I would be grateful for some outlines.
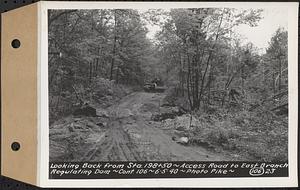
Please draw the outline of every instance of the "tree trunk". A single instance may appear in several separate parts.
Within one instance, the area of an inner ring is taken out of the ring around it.
[[[117,67],[116,80],[117,85],[119,82],[119,67]]]
[[[279,60],[279,75],[278,88],[279,92],[281,90],[281,86],[282,74],[282,65],[280,57],[278,58]]]
[[[212,47],[209,51],[209,53],[206,63],[206,67],[204,73],[202,77],[200,91],[198,96],[199,102],[200,103],[202,99],[202,97],[204,93],[204,88],[205,80],[208,69],[210,65],[211,60],[213,55],[213,52],[216,46],[220,33],[220,29],[224,18],[223,19],[224,15],[224,9],[223,11],[223,15],[222,13],[221,17],[218,27],[217,32],[215,37],[213,46]]]
[[[92,70],[93,64],[91,61],[89,64],[89,83],[93,82],[92,81]]]
[[[184,77],[183,68],[183,64],[184,62],[183,57],[181,53],[179,53],[180,59],[180,69],[179,73],[180,73],[179,77],[180,83],[180,92],[181,90],[180,94],[183,98],[184,96]]]
[[[272,78],[273,86],[272,84],[273,88],[273,93],[276,94],[276,83],[275,72],[273,72],[272,74]]]
[[[187,83],[187,92],[190,108],[191,111],[193,107],[193,103],[191,97],[191,83],[190,85],[191,79],[191,74],[190,61],[188,53],[187,56],[188,64],[188,68]]]
[[[98,75],[99,65],[99,58],[96,58],[95,72],[95,77],[99,76]]]
[[[114,36],[113,47],[112,58],[111,63],[110,76],[110,80],[113,80],[113,74],[115,61],[116,51],[117,35],[117,14],[115,9],[114,11]]]

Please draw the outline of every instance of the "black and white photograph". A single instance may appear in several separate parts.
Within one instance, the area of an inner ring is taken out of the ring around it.
[[[61,10],[48,10],[49,41],[49,89],[50,161],[240,161],[288,161],[288,51],[287,12],[281,9],[192,8],[190,9],[151,9],[147,10],[129,9]]]
[[[245,7],[235,8],[222,7],[194,8],[129,9],[48,9],[48,84],[49,106],[49,162],[122,162],[225,161],[288,162],[289,103],[288,78],[288,11],[283,7],[266,7],[249,8]]]
[[[41,51],[42,61],[48,63],[41,66],[42,80],[48,82],[42,91],[42,109],[47,109],[48,113],[42,113],[42,124],[48,127],[40,132],[48,138],[42,145],[49,148],[42,150],[43,165],[48,173],[41,177],[52,186],[65,185],[72,180],[74,187],[171,187],[229,187],[236,186],[258,187],[262,186],[271,187],[295,184],[296,177],[297,121],[297,14],[296,3],[237,3],[177,2],[173,4],[166,2],[112,3],[76,3],[66,4],[55,2],[46,4],[42,10],[43,16],[40,30],[48,32],[41,36],[42,44],[47,50]],[[114,184],[122,181],[127,182],[122,185]]]
[[[1,15],[1,103],[1,176],[43,188],[277,188],[298,187],[298,181],[298,70],[299,2],[222,2],[204,1],[186,2],[150,1],[53,1],[23,2],[22,7],[15,1],[13,11],[10,3],[5,1],[7,8]]]

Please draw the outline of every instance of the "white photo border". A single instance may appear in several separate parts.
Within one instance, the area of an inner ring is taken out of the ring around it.
[[[38,112],[39,116],[38,127],[38,133],[39,137],[38,146],[38,186],[45,187],[84,187],[88,188],[97,187],[294,187],[298,186],[297,167],[297,155],[298,147],[297,149],[298,119],[298,8],[299,4],[296,2],[206,2],[76,2],[40,1],[38,4],[39,45],[38,54],[39,65],[38,63]],[[55,9],[149,9],[158,9],[163,7],[170,8],[198,8],[217,7],[244,8],[286,7],[288,12],[288,71],[289,99],[289,124],[288,149],[289,177],[264,177],[242,178],[237,177],[233,178],[180,178],[148,179],[114,179],[62,180],[49,179],[49,126],[48,79],[48,10]]]

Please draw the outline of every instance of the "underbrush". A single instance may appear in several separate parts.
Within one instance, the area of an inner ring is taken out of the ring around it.
[[[74,84],[73,87],[55,94],[53,93],[49,93],[49,113],[50,125],[55,121],[60,119],[73,113],[74,110],[80,106],[80,101],[87,103],[91,106],[102,108],[108,107],[114,104],[119,101],[119,100],[133,91],[133,89],[116,83],[107,79],[101,78],[96,78],[92,83],[88,85],[78,84]]]
[[[197,126],[195,129],[193,138],[200,138],[204,141],[212,145],[217,149],[231,152],[232,154],[239,155],[239,158],[256,161],[287,161],[288,157],[288,131],[287,118],[278,118],[263,112],[251,112],[247,111],[229,112],[224,109],[220,109],[217,113],[212,114],[202,113],[198,113],[197,115],[203,126]]]
[[[189,110],[189,102],[188,102],[186,97],[179,94],[178,93],[176,89],[177,88],[171,87],[168,89],[167,89],[165,98],[162,101],[162,106],[164,105],[173,106],[177,106],[185,110]]]
[[[227,151],[234,155],[237,155],[237,159],[260,161],[287,161],[288,157],[288,121],[287,117],[279,117],[273,114],[265,108],[259,109],[252,112],[248,111],[248,107],[241,102],[238,104],[226,103],[224,106],[220,105],[204,105],[202,109],[193,114],[199,121],[200,125],[196,126],[192,129],[192,133],[190,141],[193,145],[197,144],[201,146],[212,147],[218,151]],[[182,107],[189,111],[187,97],[181,96],[177,93],[176,88],[171,88],[167,91],[167,95],[163,101],[164,104]]]
[[[95,118],[91,117],[81,118],[70,117],[66,117],[61,119],[50,126],[49,135],[49,144],[50,158],[49,156],[50,161],[78,161],[84,158],[84,155],[87,155],[89,149],[94,146],[96,141],[104,134],[106,129],[105,126],[107,119],[103,118]]]
[[[193,145],[197,144],[201,146],[214,147],[213,149],[220,151],[227,151],[234,155],[237,155],[237,159],[243,160],[264,161],[287,161],[288,157],[288,118],[286,117],[277,116],[269,111],[265,108],[260,109],[250,112],[245,104],[241,102],[238,104],[226,103],[224,106],[220,105],[204,105],[202,109],[197,112],[193,112],[193,116],[196,117],[200,124],[198,126],[194,126],[191,132],[190,141]],[[189,111],[187,97],[181,96],[177,93],[176,88],[171,88],[165,93],[167,94],[162,104],[165,104],[182,107]]]

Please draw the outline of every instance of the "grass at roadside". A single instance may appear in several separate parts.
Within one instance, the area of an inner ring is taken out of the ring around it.
[[[200,113],[195,116],[200,122],[201,126],[193,126],[192,139],[199,139],[214,146],[216,150],[222,151],[222,150],[230,152],[238,157],[246,158],[250,160],[261,161],[270,161],[274,162],[279,161],[287,161],[288,157],[288,125],[283,121],[288,119],[284,118],[279,119],[265,113],[255,113],[247,111],[230,112],[223,110],[221,110],[213,114]]]

